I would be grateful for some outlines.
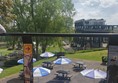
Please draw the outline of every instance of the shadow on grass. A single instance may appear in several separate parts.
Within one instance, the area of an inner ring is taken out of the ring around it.
[[[82,53],[91,52],[98,51],[107,50],[104,48],[93,48],[95,49],[84,50],[78,51],[78,53]]]

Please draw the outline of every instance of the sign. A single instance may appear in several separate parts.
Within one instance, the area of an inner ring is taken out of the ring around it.
[[[32,55],[32,44],[24,44],[24,55]]]
[[[32,40],[31,36],[22,36],[23,43],[23,47],[24,59],[24,83],[33,83],[33,71],[32,73],[33,67],[33,63],[32,59],[33,49]]]

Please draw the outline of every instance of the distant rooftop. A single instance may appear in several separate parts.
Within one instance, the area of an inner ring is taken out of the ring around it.
[[[103,19],[90,19],[84,20],[86,19],[81,19],[76,21],[75,20],[75,24],[82,25],[105,25],[105,22],[107,22]]]

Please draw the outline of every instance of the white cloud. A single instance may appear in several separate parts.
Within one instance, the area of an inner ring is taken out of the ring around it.
[[[77,12],[75,16],[74,17],[74,21],[81,19],[101,19],[101,18],[105,19],[107,24],[117,24],[118,26],[118,19],[117,21],[118,13],[118,9],[117,11],[118,7],[118,0],[73,0],[74,5]]]
[[[89,12],[88,14],[90,18],[97,18],[95,19],[100,18],[101,18],[101,12],[99,11],[91,11],[93,12]]]
[[[80,10],[82,11],[78,12],[77,13],[74,17],[74,21],[81,19],[99,19],[103,18],[100,12],[101,11],[88,11]]]
[[[99,0],[83,0],[79,2],[82,4],[80,5],[85,6],[90,6],[88,7],[98,6],[100,4]]]
[[[106,20],[106,24],[114,25],[118,25],[118,20],[117,16],[118,18],[118,13],[116,13],[110,16],[111,17],[106,18],[107,22]]]
[[[112,6],[113,5],[118,4],[118,0],[78,0],[79,3],[84,6],[98,6],[98,5],[105,8],[108,7]],[[75,2],[77,2],[77,0],[72,0]]]
[[[100,6],[105,8],[108,7],[112,6],[116,4],[118,4],[118,0],[100,0],[100,4],[101,2]]]

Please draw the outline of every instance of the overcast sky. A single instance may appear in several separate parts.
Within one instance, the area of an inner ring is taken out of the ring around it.
[[[74,6],[76,10],[76,15],[74,17],[74,21],[81,19],[100,19],[102,18],[106,20],[106,24],[111,25],[118,25],[118,0],[72,0],[72,1],[74,4]]]

